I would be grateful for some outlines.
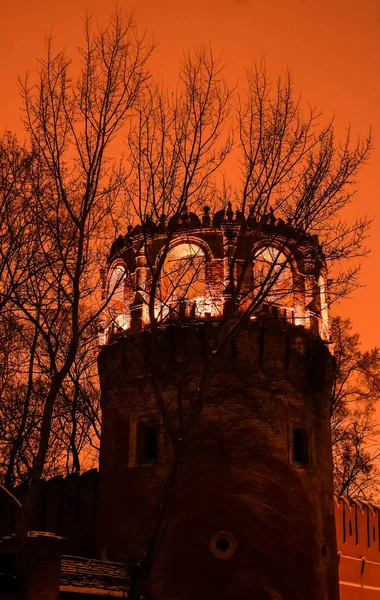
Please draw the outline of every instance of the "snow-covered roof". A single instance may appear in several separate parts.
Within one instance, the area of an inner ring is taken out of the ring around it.
[[[101,596],[126,597],[129,589],[130,581],[130,569],[128,565],[121,563],[97,560],[74,556],[63,555],[61,565],[61,574],[60,591],[69,592],[74,592],[82,594],[92,594]]]

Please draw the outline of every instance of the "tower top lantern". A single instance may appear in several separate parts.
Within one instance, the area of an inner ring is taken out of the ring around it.
[[[205,319],[220,320],[224,318],[241,317],[252,319],[265,316],[283,319],[292,324],[305,327],[328,342],[330,338],[328,309],[327,270],[323,254],[317,238],[275,216],[273,209],[257,219],[252,208],[246,217],[228,202],[227,207],[211,216],[209,207],[204,205],[201,217],[184,206],[180,212],[169,218],[163,214],[156,222],[148,216],[143,224],[128,227],[127,235],[118,237],[112,245],[104,280],[104,294],[110,298],[102,320],[101,340],[104,344],[118,334],[133,333],[151,325],[153,321],[162,325],[169,321],[189,319]]]

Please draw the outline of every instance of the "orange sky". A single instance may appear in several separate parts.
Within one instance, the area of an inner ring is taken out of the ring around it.
[[[229,80],[233,83],[244,78],[244,68],[253,60],[265,56],[268,68],[275,76],[288,65],[294,72],[296,87],[306,100],[322,109],[327,119],[335,112],[337,129],[340,133],[349,122],[355,134],[365,135],[370,124],[373,128],[376,149],[372,155],[370,164],[360,173],[359,190],[350,211],[354,217],[364,213],[376,218],[380,187],[378,173],[380,153],[380,0],[268,0],[135,0],[135,4],[119,0],[119,7],[126,12],[134,8],[140,30],[155,36],[158,45],[153,62],[154,73],[168,81],[173,81],[182,52],[190,46],[209,41],[217,51],[223,50]],[[34,70],[37,57],[43,53],[44,34],[52,30],[58,47],[64,45],[70,55],[81,41],[81,17],[86,9],[101,21],[106,19],[113,5],[109,0],[19,0],[12,3],[1,0],[0,5],[0,128],[21,133],[17,76]],[[354,298],[335,308],[334,313],[351,317],[356,331],[360,333],[364,348],[379,345],[380,313],[376,309],[380,288],[377,265],[380,259],[380,219],[375,219],[368,244],[371,249],[371,256],[363,261],[362,283],[367,286],[356,292]]]

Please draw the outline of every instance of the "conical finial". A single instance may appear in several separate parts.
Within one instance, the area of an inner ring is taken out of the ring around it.
[[[204,213],[202,217],[202,225],[205,227],[210,227],[211,223],[211,221],[209,213],[210,209],[209,206],[204,206],[203,209]]]
[[[233,218],[233,214],[234,214],[232,210],[232,205],[230,201],[229,200],[227,207],[226,215],[227,219],[228,222],[232,222]]]
[[[179,220],[179,224],[184,225],[188,224],[189,218],[189,216],[186,203],[185,203],[181,212]]]
[[[274,225],[276,220],[274,213],[274,211],[273,207],[270,207],[269,210],[269,223],[272,225]]]

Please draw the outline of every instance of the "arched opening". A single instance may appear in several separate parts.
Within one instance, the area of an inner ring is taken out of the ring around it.
[[[305,430],[300,428],[293,429],[293,462],[303,465],[307,465],[310,461],[309,442],[309,438],[308,434]]]
[[[158,455],[159,427],[158,423],[141,422],[137,424],[136,437],[136,464],[147,464],[155,462],[158,460]]]
[[[264,307],[270,308],[270,315],[278,317],[286,317],[288,320],[293,321],[294,298],[294,282],[293,275],[289,260],[281,251],[273,247],[268,247],[263,249],[259,249],[254,262],[254,293],[261,297]]]
[[[126,330],[130,325],[130,319],[129,310],[126,306],[125,297],[126,269],[121,265],[117,265],[111,270],[108,282],[107,291],[109,299],[107,310],[109,327],[119,330]]]
[[[195,317],[199,316],[204,307],[206,294],[205,255],[200,246],[193,243],[181,243],[169,250],[163,265],[158,293],[159,297],[156,306],[156,315],[159,320],[167,318]]]

